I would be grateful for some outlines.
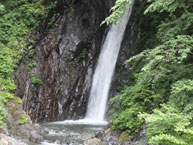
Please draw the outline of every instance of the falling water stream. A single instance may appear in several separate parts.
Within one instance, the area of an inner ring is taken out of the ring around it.
[[[87,137],[93,134],[98,131],[102,131],[107,122],[105,120],[105,114],[106,106],[108,98],[109,90],[111,86],[111,83],[117,60],[120,48],[123,38],[126,27],[130,17],[133,5],[132,1],[131,7],[127,6],[127,11],[120,21],[119,23],[112,25],[101,48],[101,51],[93,77],[90,96],[85,119],[74,121],[71,120],[65,121],[42,124],[41,127],[42,133],[45,139],[41,144],[44,145],[81,145]],[[29,143],[31,145],[37,145],[33,144]]]
[[[133,8],[128,6],[127,11],[119,23],[115,24],[112,25],[107,35],[100,54],[97,64],[93,79],[90,96],[88,105],[87,109],[86,118],[87,119],[95,121],[100,122],[104,121],[106,106],[108,98],[109,90],[111,86],[111,83],[117,60],[120,48],[123,38],[126,27],[131,14],[132,9]]]

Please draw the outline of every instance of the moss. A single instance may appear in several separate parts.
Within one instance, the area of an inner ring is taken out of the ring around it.
[[[11,113],[14,114],[15,114],[15,113],[18,109],[18,108],[15,104],[13,108],[12,106]],[[17,118],[17,114],[16,116],[12,116],[15,118]]]
[[[85,48],[83,48],[80,54],[75,58],[71,61],[70,60],[69,64],[74,66],[78,65],[78,62],[86,58],[87,53],[87,49]]]
[[[18,104],[23,104],[23,103],[22,99],[21,99],[17,97],[17,100]]]
[[[8,108],[9,112],[10,114],[11,112],[11,116],[16,120],[19,120],[23,114],[21,103],[23,103],[21,99],[17,97],[14,98],[14,99],[7,104],[7,106],[9,109]]]
[[[119,138],[123,141],[127,141],[129,138],[129,134],[127,132],[123,132],[120,136]]]
[[[73,15],[77,14],[76,13],[75,9],[72,7],[71,6],[70,10]]]
[[[21,137],[23,135],[19,132],[15,133],[17,134],[17,136]]]
[[[15,131],[17,130],[17,127],[16,126],[12,126],[11,125],[10,130]]]
[[[20,113],[17,112],[17,110],[19,110],[18,106],[16,105],[14,105],[11,110],[11,112],[10,112],[14,119],[17,120],[18,120],[19,116],[20,118]]]

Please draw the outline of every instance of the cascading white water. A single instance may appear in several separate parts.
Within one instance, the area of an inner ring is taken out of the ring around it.
[[[131,14],[133,5],[133,1],[129,6],[131,7],[127,6],[127,11],[118,24],[113,24],[110,29],[107,35],[100,54],[97,64],[95,72],[93,76],[93,80],[91,90],[87,111],[85,119],[91,120],[99,122],[105,121],[104,120],[106,105],[108,98],[109,91],[114,71],[118,56],[120,48],[123,38],[125,30]]]

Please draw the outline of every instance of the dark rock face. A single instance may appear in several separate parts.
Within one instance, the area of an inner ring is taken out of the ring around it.
[[[35,55],[31,58],[24,58],[15,73],[15,82],[18,87],[16,91],[16,95],[23,98],[24,104],[23,106],[25,111],[29,114],[32,120],[36,122],[83,118],[85,113],[91,84],[93,71],[95,66],[96,60],[98,56],[105,31],[105,27],[99,27],[100,23],[106,17],[110,7],[112,5],[112,1],[94,0],[78,0],[74,1],[63,1],[67,8],[63,9],[64,13],[59,16],[53,26],[38,43],[34,49]],[[33,84],[29,76],[30,71],[42,80],[43,85]],[[33,62],[35,62],[37,66],[26,71],[26,65]]]
[[[102,43],[108,30],[105,26],[101,27],[99,26],[108,14],[110,8],[113,4],[114,0],[81,0],[65,1],[59,0],[58,9],[60,13],[51,29],[39,38],[39,41],[34,49],[35,55],[31,58],[27,58],[23,59],[15,73],[15,82],[17,86],[16,95],[22,98],[24,102],[23,106],[24,110],[28,113],[33,121],[36,122],[52,121],[70,119],[78,119],[83,118],[85,114],[92,81],[92,77]],[[128,66],[123,65],[124,61],[137,52],[129,49],[132,48],[133,42],[132,40],[135,39],[133,28],[135,21],[132,17],[128,25],[120,52],[110,94],[110,98],[119,92],[118,86],[128,84]],[[29,76],[30,72],[33,73],[42,80],[43,85],[33,84]],[[38,65],[27,71],[26,66],[33,61]],[[64,4],[66,8],[60,7]],[[40,33],[43,33],[41,28]]]

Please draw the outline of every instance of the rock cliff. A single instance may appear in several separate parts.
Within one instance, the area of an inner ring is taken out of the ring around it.
[[[17,86],[16,95],[22,98],[24,102],[23,108],[29,115],[34,122],[40,122],[83,118],[85,114],[92,80],[92,76],[94,71],[97,59],[100,52],[101,45],[109,28],[105,26],[100,27],[100,24],[109,13],[109,9],[113,4],[113,0],[79,0],[67,1],[59,0],[54,12],[50,12],[47,19],[37,31],[39,31],[36,36],[37,42],[30,52],[34,52],[32,56],[27,55],[21,62],[15,73],[15,82]],[[131,29],[134,23],[133,21],[128,24],[127,33],[130,36],[126,36],[122,46],[119,59],[117,65],[117,67],[110,96],[113,96],[117,91],[117,85],[123,83],[127,83],[127,68],[121,64],[131,55],[127,46],[132,42],[127,40],[133,35]],[[27,67],[31,64],[36,64],[31,67]],[[52,22],[52,23],[48,30],[48,25]]]

